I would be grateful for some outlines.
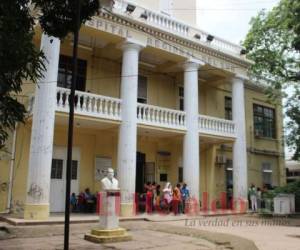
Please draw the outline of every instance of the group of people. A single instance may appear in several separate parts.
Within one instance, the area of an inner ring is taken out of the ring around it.
[[[264,194],[268,189],[265,185],[262,190],[261,188],[254,186],[256,185],[252,184],[251,185],[248,191],[248,198],[250,207],[253,213],[254,212],[258,212],[259,209],[264,208]]]
[[[156,210],[157,211],[161,211],[163,210],[168,212],[172,211],[176,214],[185,213],[185,205],[187,200],[190,196],[189,190],[186,184],[184,182],[182,185],[179,183],[173,188],[170,182],[167,182],[163,190],[161,190],[161,186],[159,184],[147,182],[144,186],[146,197],[145,209],[147,213],[151,213]]]
[[[71,194],[70,203],[71,207],[70,205],[71,212],[81,212],[92,213],[95,211],[96,201],[97,200],[95,195],[91,193],[89,188],[86,188],[84,192],[78,193],[80,194],[76,196],[75,192]]]

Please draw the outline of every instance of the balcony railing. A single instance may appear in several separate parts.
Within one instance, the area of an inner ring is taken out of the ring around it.
[[[121,121],[121,106],[122,102],[120,99],[79,91],[75,91],[75,114],[82,115],[111,120]],[[139,103],[137,105],[137,120],[138,124],[178,130],[186,131],[186,125],[185,112],[177,110],[165,108],[157,106]],[[232,121],[204,115],[199,115],[198,124],[199,133],[201,134],[226,137],[235,138],[236,134],[235,127],[235,123]],[[64,112],[69,112],[69,108],[70,90],[68,89],[57,87],[57,111]],[[33,110],[34,97],[31,97],[28,106],[28,111],[31,115]]]
[[[186,129],[185,124],[185,112],[180,111],[171,109],[164,108],[157,106],[150,105],[138,103],[137,114],[137,118],[139,123],[147,125],[157,126],[161,127],[177,129],[185,130]]]
[[[74,109],[76,114],[87,115],[95,117],[104,118],[114,120],[121,120],[121,101],[120,99],[104,96],[88,93],[89,92],[75,91],[75,105]],[[57,87],[57,111],[69,112],[69,106],[70,90],[68,89]]]
[[[235,124],[233,121],[212,117],[203,115],[199,115],[198,121],[199,127],[199,132],[203,134],[214,135],[230,137],[235,137]]]
[[[243,47],[221,38],[214,36],[213,40],[209,42],[207,41],[208,33],[204,31],[180,21],[176,20],[176,19],[165,14],[161,13],[138,6],[134,3],[136,7],[133,13],[129,14],[126,10],[129,3],[124,0],[115,0],[113,11],[117,14],[121,15],[127,18],[131,18],[135,21],[143,22],[143,23],[161,30],[164,30],[170,33],[179,35],[201,44],[205,46],[213,48],[213,49],[225,52],[239,56],[241,51]],[[141,18],[141,13],[143,13],[146,18]],[[194,38],[197,33],[198,39]]]

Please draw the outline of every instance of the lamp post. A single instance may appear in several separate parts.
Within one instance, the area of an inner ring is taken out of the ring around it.
[[[82,0],[77,0],[76,3],[77,4],[76,9],[76,27],[73,33],[74,40],[73,47],[72,75],[72,79],[70,96],[69,105],[70,108],[69,113],[68,136],[67,156],[66,179],[66,185],[65,208],[65,213],[64,234],[64,250],[69,250],[69,234],[70,212],[70,199],[71,181],[72,159],[73,135],[74,113],[74,108],[75,94],[77,75],[77,61],[78,41],[80,25],[81,1]]]

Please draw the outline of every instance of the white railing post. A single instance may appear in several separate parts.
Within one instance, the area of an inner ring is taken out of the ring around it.
[[[199,115],[198,123],[199,125],[199,129],[200,133],[205,133],[218,135],[225,136],[235,137],[235,124],[233,121],[203,115]]]
[[[108,97],[80,91],[76,91],[75,94],[76,101],[75,104],[75,111],[83,115],[90,115],[96,117],[103,118],[107,118],[116,120],[120,120],[121,110],[121,100],[116,98]],[[58,87],[56,92],[57,94],[56,99],[57,109],[61,111],[65,111],[66,112],[69,108],[69,100],[70,90],[68,89]]]

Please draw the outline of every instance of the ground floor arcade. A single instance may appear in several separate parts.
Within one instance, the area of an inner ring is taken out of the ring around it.
[[[72,192],[78,194],[88,188],[94,193],[98,192],[101,188],[100,181],[106,168],[111,167],[115,169],[117,178],[119,179],[117,166],[118,150],[119,124],[117,123],[86,119],[78,116],[75,120],[73,160],[72,169]],[[167,130],[144,126],[138,126],[137,140],[135,188],[135,192],[143,192],[143,186],[146,181],[154,181],[164,187],[166,182],[171,182],[173,186],[180,182],[189,182],[183,179],[183,142],[184,134],[179,131]],[[231,195],[233,182],[232,155],[232,142],[223,138],[210,137],[199,134],[200,148],[199,152],[200,162],[199,187],[200,193],[200,203],[204,192],[209,196],[209,204],[219,197],[222,192],[227,192],[227,195]],[[53,148],[50,182],[49,212],[64,212],[64,204],[67,139],[67,115],[57,114],[55,124]],[[37,194],[42,191],[27,186],[28,167],[31,132],[31,125],[30,120],[24,125],[19,125],[17,131],[15,156],[10,206],[15,213],[23,216],[26,199],[29,191]],[[279,185],[279,168],[277,156],[253,155],[248,153],[248,184],[252,183],[261,186],[263,176],[259,168],[262,162],[270,161],[273,172],[271,177],[275,185]],[[1,205],[7,205],[4,198]],[[7,179],[10,171],[6,171]]]
[[[74,131],[73,165],[72,182],[72,192],[78,193],[83,192],[86,188],[90,189],[93,194],[101,189],[100,181],[103,176],[103,171],[108,167],[114,168],[116,173],[116,178],[119,178],[117,169],[118,145],[118,134],[119,124],[101,122],[82,119],[76,119]],[[143,188],[144,182],[149,181],[158,183],[163,187],[167,181],[171,182],[173,186],[179,182],[183,182],[182,160],[183,142],[183,134],[178,131],[162,130],[153,129],[145,127],[139,127],[137,138],[136,187],[136,192],[142,192]],[[62,212],[64,209],[64,196],[65,184],[67,141],[67,128],[66,124],[67,118],[64,116],[57,116],[54,135],[52,165],[51,169],[50,196],[50,212]],[[25,125],[19,125],[17,132],[16,145],[16,158],[14,164],[14,168],[11,206],[15,212],[20,214],[24,212],[27,190],[37,193],[42,190],[27,187],[27,180],[28,172],[31,131],[31,126],[30,121]],[[218,146],[221,141],[214,139],[202,138],[200,150],[200,188],[201,192],[217,193],[218,191],[226,189],[224,173],[224,168],[215,166],[216,151]],[[220,180],[216,189],[215,186],[216,174],[220,175],[224,180],[221,187]]]

